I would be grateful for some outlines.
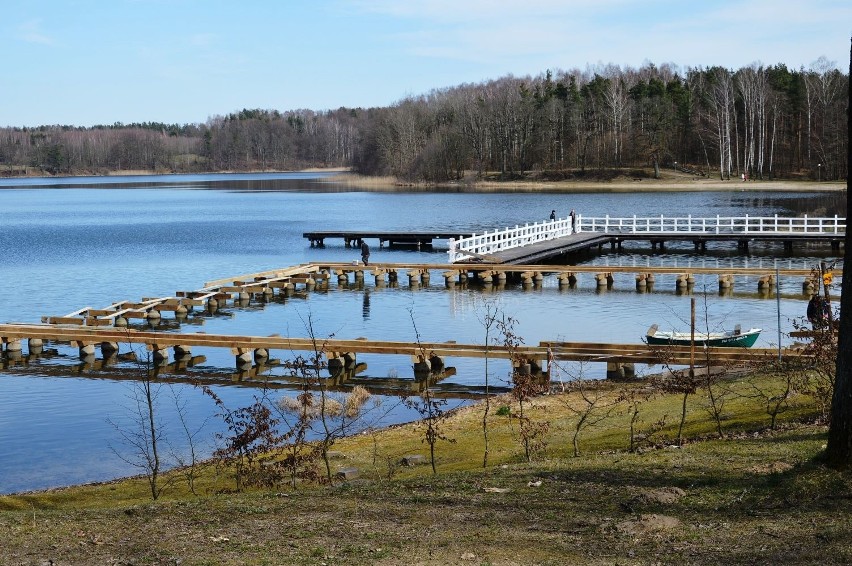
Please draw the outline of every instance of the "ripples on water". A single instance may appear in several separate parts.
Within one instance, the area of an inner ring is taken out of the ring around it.
[[[200,288],[206,281],[314,261],[353,261],[359,253],[330,239],[325,248],[311,248],[300,234],[316,229],[481,231],[545,219],[553,207],[563,217],[571,207],[588,216],[671,215],[765,215],[834,214],[846,207],[840,195],[751,193],[507,194],[338,192],[334,185],[307,175],[277,175],[131,177],[105,190],[104,179],[51,180],[49,189],[39,180],[0,181],[0,238],[7,289],[0,297],[0,320],[37,323],[42,315],[61,315],[86,306],[101,308],[120,300],[134,300]],[[481,320],[488,304],[519,320],[517,330],[528,345],[544,340],[637,342],[652,322],[664,328],[689,329],[689,296],[674,293],[674,276],[659,276],[652,293],[636,293],[632,274],[617,275],[613,290],[597,291],[592,275],[582,275],[575,289],[560,289],[552,276],[540,288],[488,291],[476,288],[445,290],[440,272],[432,272],[431,284],[412,291],[403,280],[398,288],[375,288],[369,276],[365,288],[336,286],[271,304],[227,309],[229,314],[199,319],[203,324],[182,326],[180,331],[305,337],[305,321],[310,320],[317,336],[414,341],[416,325],[422,341],[484,342],[485,332]],[[0,447],[0,493],[110,478],[136,472],[114,454],[118,433],[108,421],[127,423],[130,381],[80,378],[76,349],[59,345],[58,356],[0,373]],[[723,266],[810,267],[832,256],[820,248],[782,258],[780,246],[754,246],[746,259],[723,245],[710,245],[707,254],[695,255],[689,246],[654,255],[639,243],[625,253],[589,257],[588,263],[607,265]],[[736,325],[764,327],[758,346],[777,345],[777,301],[756,294],[756,278],[737,278],[734,296],[720,297],[715,277],[697,278],[695,292],[712,328]],[[412,377],[410,361],[406,356],[359,356],[371,378]],[[781,330],[786,332],[805,309],[800,280],[781,281]],[[166,392],[179,391],[191,422],[200,426],[216,411],[209,399],[188,385],[174,384]],[[482,360],[446,360],[457,371],[439,386],[446,389],[482,386]],[[374,243],[373,262],[446,262],[446,253],[378,249]],[[192,371],[230,379],[234,361],[229,352],[193,349],[208,360]],[[237,387],[216,388],[231,408],[250,403],[257,390]],[[389,396],[380,410],[385,424],[415,418]],[[184,449],[172,404],[165,402],[162,412],[174,445]],[[605,367],[566,365],[561,378],[581,372],[588,377],[602,377]],[[492,383],[508,378],[508,363],[493,363]],[[218,422],[207,421],[204,437],[207,451]],[[132,364],[120,364],[113,369],[116,376],[139,370]]]

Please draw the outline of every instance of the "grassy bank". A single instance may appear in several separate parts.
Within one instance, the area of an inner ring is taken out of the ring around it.
[[[191,495],[180,473],[159,500],[152,502],[144,479],[136,479],[0,498],[0,564],[220,564],[728,564],[755,563],[842,564],[852,562],[848,536],[852,529],[852,476],[825,469],[817,462],[826,438],[814,397],[801,393],[793,395],[775,430],[770,429],[764,401],[753,395],[756,386],[771,396],[786,384],[779,377],[737,376],[724,381],[723,438],[716,437],[717,421],[709,416],[706,391],[688,396],[683,445],[675,444],[683,396],[648,392],[645,385],[609,386],[589,394],[596,402],[594,425],[580,430],[580,455],[575,457],[572,440],[581,414],[589,406],[576,392],[538,396],[524,408],[533,423],[548,424],[532,461],[527,462],[519,439],[518,406],[508,396],[493,400],[489,421],[489,462],[483,467],[482,404],[459,410],[441,423],[441,433],[455,442],[437,442],[437,476],[428,464],[402,466],[404,456],[429,454],[421,422],[346,438],[335,445],[334,468],[357,468],[359,478],[324,486],[309,483],[236,493],[230,472],[207,464]],[[634,451],[629,450],[633,423]]]

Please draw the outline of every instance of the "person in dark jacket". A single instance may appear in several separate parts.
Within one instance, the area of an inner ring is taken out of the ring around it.
[[[807,306],[807,318],[812,324],[814,328],[821,328],[827,325],[829,318],[829,311],[830,307],[827,301],[822,298],[818,294],[814,294],[811,298]]]
[[[361,250],[361,254],[362,260],[365,266],[367,266],[369,261],[370,251],[368,244],[362,240],[360,246]]]
[[[550,218],[551,222],[552,221],[556,220],[556,216],[555,209],[551,212],[549,219]]]

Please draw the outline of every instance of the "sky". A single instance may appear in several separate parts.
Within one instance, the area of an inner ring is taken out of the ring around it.
[[[679,68],[721,65],[735,70],[756,62],[806,69],[823,56],[848,73],[852,12],[850,0],[210,0],[4,0],[0,8],[0,52],[4,53],[0,81],[0,126],[72,125],[77,126],[135,122],[198,123],[245,108],[286,110],[389,106],[409,96],[467,83],[479,83],[506,76],[537,76],[548,70],[584,69],[607,64],[637,68],[646,63],[672,64]]]

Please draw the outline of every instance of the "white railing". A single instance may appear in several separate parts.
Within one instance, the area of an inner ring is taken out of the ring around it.
[[[576,233],[668,234],[831,234],[844,235],[846,227],[846,218],[837,216],[827,218],[821,217],[763,217],[746,215],[741,217],[667,217],[663,215],[652,217],[586,217],[576,215]],[[572,234],[571,218],[538,222],[468,237],[449,240],[449,262],[461,261]]]

